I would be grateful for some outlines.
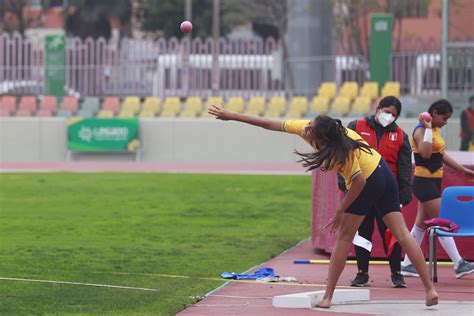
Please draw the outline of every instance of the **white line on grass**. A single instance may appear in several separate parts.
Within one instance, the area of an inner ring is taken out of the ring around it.
[[[62,281],[46,280],[28,279],[20,278],[16,278],[0,277],[0,280],[13,281],[31,282],[46,283],[58,284],[77,285],[86,286],[99,287],[110,288],[127,289],[131,290],[148,291],[153,291],[157,292],[160,290],[155,289],[145,288],[141,288],[124,286],[110,285],[104,284],[84,283],[78,282]]]

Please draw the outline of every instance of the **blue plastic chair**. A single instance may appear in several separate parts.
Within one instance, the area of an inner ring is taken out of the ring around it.
[[[440,214],[439,217],[450,220],[459,226],[459,231],[455,233],[445,231],[441,229],[430,229],[429,238],[429,270],[430,278],[435,282],[437,282],[437,270],[436,247],[436,236],[447,237],[474,237],[474,186],[453,186],[451,187],[447,187],[443,192],[441,200]]]

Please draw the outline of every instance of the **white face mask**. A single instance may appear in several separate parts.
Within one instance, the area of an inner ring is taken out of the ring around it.
[[[379,123],[384,127],[388,126],[389,125],[396,120],[395,119],[395,118],[391,113],[381,112],[378,117]]]

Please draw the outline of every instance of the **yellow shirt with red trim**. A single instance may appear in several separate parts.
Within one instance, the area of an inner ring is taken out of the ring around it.
[[[338,172],[343,176],[347,188],[350,188],[354,177],[362,173],[365,179],[366,179],[372,174],[379,164],[381,156],[376,150],[371,150],[372,154],[366,152],[358,149],[353,154],[346,162],[344,166],[337,166],[328,171]],[[318,151],[315,140],[307,139],[302,136],[305,126],[311,121],[307,120],[287,120],[282,122],[282,131],[301,136],[316,152]],[[366,143],[354,130],[346,129],[349,137],[355,140],[361,140]]]
[[[433,128],[432,131],[433,138],[432,139],[432,154],[439,153],[444,155],[445,147],[445,141],[441,134],[440,128]],[[415,166],[414,172],[414,176],[432,178],[443,178],[443,167],[439,168],[433,174],[426,168],[422,166]],[[412,150],[414,154],[419,152],[419,148],[416,142],[412,136]],[[415,129],[420,128],[418,125]]]

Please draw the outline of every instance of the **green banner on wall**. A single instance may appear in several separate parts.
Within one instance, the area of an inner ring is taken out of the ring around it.
[[[45,38],[45,95],[57,96],[59,98],[64,97],[65,77],[65,39],[63,35],[47,35]]]
[[[389,14],[372,14],[371,19],[370,53],[370,81],[378,81],[379,91],[383,86],[390,78],[391,57],[392,51],[392,25],[393,17]]]
[[[90,118],[77,121],[70,121],[68,129],[68,149],[74,151],[126,151],[133,152],[138,150],[140,146],[138,135],[139,127],[139,123],[138,119],[125,119],[113,118],[109,119]]]

